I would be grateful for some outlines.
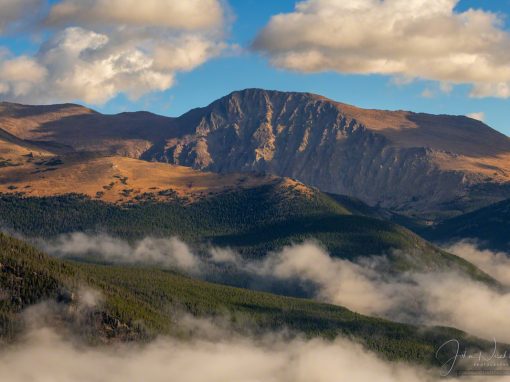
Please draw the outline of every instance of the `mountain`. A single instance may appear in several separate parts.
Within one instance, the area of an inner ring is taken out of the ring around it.
[[[383,202],[370,206],[355,197],[324,191],[296,180],[295,167],[305,175],[306,167],[317,174],[316,184],[324,189],[322,168],[333,169],[329,163],[319,166],[319,157],[337,161],[339,169],[346,169],[343,154],[354,155],[356,148],[375,153],[373,144],[384,152],[390,139],[355,122],[334,122],[332,108],[344,107],[317,96],[252,90],[233,94],[204,109],[196,109],[177,119],[142,112],[105,116],[78,105],[27,106],[3,103],[0,107],[0,227],[36,244],[58,242],[72,233],[83,233],[107,246],[104,235],[111,235],[128,255],[130,246],[142,239],[180,238],[200,260],[211,256],[211,248],[233,250],[250,263],[286,246],[313,240],[329,252],[332,257],[352,260],[384,254],[370,266],[384,278],[415,272],[453,271],[496,288],[502,285],[470,263],[444,251],[393,221],[401,216],[382,207]],[[200,318],[227,317],[235,330],[288,330],[299,335],[332,338],[342,334],[391,359],[413,361],[435,366],[434,349],[452,337],[474,347],[489,345],[454,329],[406,325],[361,315],[340,307],[297,298],[310,295],[306,286],[292,281],[273,285],[272,280],[260,280],[229,264],[204,263],[207,270],[199,281],[167,269],[148,268],[147,264],[123,265],[90,250],[76,254],[72,261],[49,256],[19,240],[0,234],[0,342],[16,339],[23,330],[23,317],[35,316],[51,326],[93,342],[148,341],[161,334],[187,337],[190,331],[175,324],[181,313]],[[242,95],[252,97],[267,96],[282,116],[260,124],[267,105],[250,98],[234,107]],[[506,182],[500,178],[486,182],[492,184],[491,198],[497,199]],[[367,165],[363,152],[352,163]],[[322,131],[324,142],[317,142],[316,131]],[[300,134],[309,125],[305,144]],[[289,170],[291,177],[274,175]],[[415,150],[391,146],[393,150]],[[397,165],[407,166],[405,159]]]
[[[4,102],[0,104],[0,129],[24,141],[39,145],[54,146],[52,152],[59,154],[80,151],[94,152],[104,154],[116,154],[131,157],[138,157],[150,148],[154,143],[166,138],[168,135],[173,136],[180,135],[172,127],[172,118],[158,116],[147,112],[125,113],[111,116],[98,113],[88,108],[72,104],[33,106],[28,106]]]
[[[194,109],[178,118],[163,117],[144,112],[103,115],[78,105],[25,106],[7,103],[0,104],[0,127],[7,133],[32,144],[55,146],[53,153],[76,151],[89,151],[171,163],[220,173],[257,171],[293,178],[327,192],[354,196],[369,204],[391,209],[400,213],[427,219],[443,218],[464,213],[505,199],[510,191],[510,139],[481,122],[462,116],[433,115],[400,111],[367,110],[336,102],[314,94],[249,89],[232,93],[203,108]]]
[[[428,271],[443,269],[454,269],[491,283],[491,279],[467,262],[440,250],[406,229],[387,220],[383,210],[372,208],[352,198],[327,194],[291,179],[256,173],[217,173],[194,170],[188,167],[147,161],[115,155],[105,155],[97,152],[75,151],[60,154],[32,147],[33,144],[19,138],[10,138],[0,149],[3,164],[0,168],[0,223],[2,227],[29,237],[53,238],[61,234],[77,232],[105,233],[131,241],[150,237],[166,237],[177,236],[200,251],[207,251],[210,245],[233,248],[245,257],[258,258],[289,245],[307,240],[317,240],[334,256],[348,259],[376,255],[387,255],[391,264],[389,272],[398,272],[407,270]],[[222,277],[222,282],[232,282],[226,277]]]
[[[510,139],[480,122],[465,117],[437,116],[399,111],[395,112],[360,109],[310,94],[247,90],[234,93],[215,102],[205,108],[193,111],[181,118],[194,123],[194,133],[179,139],[170,140],[157,152],[145,157],[221,172],[256,170],[294,178],[328,192],[356,196],[371,205],[378,205],[404,213],[421,215],[431,217],[456,213],[501,199],[508,195],[510,175]]]
[[[417,231],[431,240],[444,243],[451,243],[459,240],[468,239],[476,240],[476,242],[481,248],[510,253],[510,198],[501,202],[449,219],[443,221],[437,225],[423,229]]]
[[[179,237],[190,245],[198,252],[207,251],[211,245],[235,250],[245,257],[255,259],[264,257],[268,252],[280,250],[285,246],[313,239],[323,246],[335,257],[354,260],[364,256],[387,255],[391,267],[384,270],[391,273],[411,270],[424,272],[443,270],[456,270],[469,276],[492,284],[493,280],[466,261],[440,250],[406,229],[391,222],[353,214],[329,197],[317,191],[308,194],[291,184],[282,181],[271,184],[214,195],[191,202],[172,197],[162,201],[152,199],[120,204],[110,203],[75,194],[45,197],[28,197],[15,194],[0,196],[1,222],[3,227],[28,237],[52,239],[63,233],[84,232],[91,234],[106,234],[132,241],[149,237]],[[221,282],[232,282],[228,279]]]
[[[23,311],[44,302],[46,309],[32,310],[39,320],[61,332],[67,332],[91,343],[109,343],[121,341],[147,341],[161,334],[185,337],[190,336],[190,328],[181,328],[176,323],[181,315],[187,314],[197,318],[225,317],[234,330],[248,332],[252,330],[285,331],[312,337],[334,338],[343,335],[392,360],[402,360],[437,366],[434,354],[437,347],[453,337],[470,347],[489,348],[490,344],[467,335],[455,329],[436,327],[424,327],[395,323],[354,313],[343,307],[320,303],[309,300],[285,297],[199,281],[172,272],[140,267],[127,267],[84,264],[52,258],[19,240],[0,234],[0,342],[11,341],[19,337],[24,328]]]

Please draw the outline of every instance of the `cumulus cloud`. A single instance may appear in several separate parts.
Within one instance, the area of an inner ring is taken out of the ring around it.
[[[45,67],[41,65],[29,57],[25,56],[20,56],[0,63],[0,94],[10,92],[15,98],[27,96],[35,86],[44,81],[48,73]]]
[[[411,79],[418,78],[434,80],[451,84],[472,84],[472,97],[510,97],[510,34],[504,30],[501,16],[487,11],[470,9],[459,13],[454,9],[460,0],[435,0],[431,1],[415,0],[305,0],[297,3],[294,12],[273,16],[254,42],[254,48],[269,57],[275,66],[303,72],[337,71],[342,73],[379,74]]]
[[[147,26],[147,25],[168,28],[193,30],[198,29],[207,29],[220,26],[223,21],[224,13],[220,2],[216,0],[198,0],[176,1],[146,0],[142,2],[135,0],[64,0],[53,7],[48,18],[48,24],[73,24],[77,22],[91,25],[108,23]]]
[[[9,56],[0,58],[0,99],[24,102],[49,102],[79,100],[92,104],[101,104],[122,93],[133,99],[155,91],[163,91],[174,85],[176,73],[193,69],[220,53],[227,46],[223,41],[227,10],[220,0],[192,0],[184,2],[169,0],[157,0],[144,1],[118,0],[114,1],[94,0],[81,1],[63,0],[53,5],[44,23],[50,37],[42,43],[38,52],[32,56]],[[27,73],[29,78],[20,77],[19,73]]]
[[[0,34],[4,32],[9,28],[18,26],[27,21],[28,15],[33,15],[39,9],[43,2],[42,0],[0,0]]]

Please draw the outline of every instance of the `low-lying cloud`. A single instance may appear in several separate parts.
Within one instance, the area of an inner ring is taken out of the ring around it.
[[[200,259],[193,254],[187,244],[176,238],[165,239],[148,237],[132,243],[104,234],[92,235],[76,232],[71,234],[65,234],[52,241],[37,240],[36,244],[46,252],[59,257],[81,257],[88,256],[111,262],[130,264],[145,264],[176,268],[182,270],[192,272],[199,269]]]
[[[335,71],[345,73],[390,75],[405,83],[417,78],[439,81],[446,84],[472,84],[471,97],[510,97],[510,35],[504,28],[504,22],[501,15],[479,9],[455,10],[460,0],[436,0],[432,1],[416,0],[304,0],[297,2],[294,11],[273,16],[254,42],[254,48],[268,56],[274,66],[304,72]]]
[[[73,334],[48,325],[48,319],[55,315],[48,303],[41,303],[23,313],[28,325],[26,333],[16,344],[5,346],[0,350],[0,374],[3,380],[14,382],[50,381],[55,382],[118,382],[165,382],[172,380],[191,382],[256,381],[287,382],[335,381],[428,382],[436,381],[445,370],[431,369],[400,362],[389,362],[361,345],[345,338],[326,340],[319,338],[308,339],[286,332],[257,331],[257,335],[251,335],[233,328],[230,321],[225,318],[205,319],[174,313],[174,324],[189,335],[185,339],[173,337],[161,337],[147,344],[122,343],[106,346],[88,346],[68,334]],[[101,297],[97,292],[81,288],[75,299],[76,304],[84,308],[75,315],[83,314],[100,304]],[[503,382],[506,378],[493,378],[494,382]],[[481,382],[483,378],[475,378],[470,381]],[[451,382],[459,382],[454,377]]]
[[[313,243],[304,244],[285,248],[282,252],[268,255],[263,267],[257,267],[266,274],[290,280],[295,278],[316,285],[316,298],[325,301],[344,306],[352,310],[369,315],[375,315],[398,321],[418,324],[452,326],[489,340],[496,338],[500,341],[510,342],[510,335],[507,324],[507,314],[510,310],[510,293],[498,291],[482,283],[451,271],[427,273],[410,273],[393,276],[379,270],[386,260],[380,257],[363,259],[358,263],[331,258],[325,250]],[[506,274],[510,273],[510,267],[507,263]]]
[[[388,260],[382,256],[362,259],[356,262],[330,257],[326,250],[316,243],[308,242],[283,248],[280,252],[269,253],[261,260],[246,260],[229,248],[209,248],[206,254],[196,255],[187,245],[176,238],[164,239],[147,238],[131,244],[107,235],[96,236],[77,233],[62,236],[51,242],[43,242],[40,246],[51,254],[62,256],[84,257],[92,254],[108,261],[123,263],[139,263],[176,268],[205,279],[227,283],[234,283],[229,276],[236,273],[242,275],[235,280],[252,280],[245,285],[251,288],[287,294],[296,293],[294,286],[302,286],[309,296],[322,301],[344,306],[356,312],[416,324],[452,326],[489,340],[496,338],[500,341],[510,342],[510,333],[507,328],[507,314],[510,310],[510,293],[499,291],[466,276],[451,271],[423,273],[407,273],[396,276],[387,274]],[[501,255],[488,256],[486,260],[477,253],[464,250],[465,244],[454,251],[476,264],[503,283],[509,282],[510,262]],[[228,269],[227,273],[217,272]]]
[[[510,258],[509,254],[501,252],[497,252],[489,250],[481,250],[476,242],[472,240],[463,240],[444,248],[448,251],[472,263],[505,285],[510,287]]]
[[[214,340],[203,337],[185,341],[169,338],[161,338],[146,346],[128,345],[119,345],[114,348],[93,348],[74,345],[50,329],[42,328],[30,331],[21,344],[2,349],[0,353],[0,372],[3,380],[11,382],[45,381],[60,382],[89,382],[125,382],[134,381],[166,382],[170,380],[191,382],[258,381],[286,382],[291,381],[340,381],[363,382],[367,381],[418,382],[432,381],[438,375],[437,371],[430,372],[404,364],[386,362],[374,354],[363,349],[360,345],[341,339],[329,342],[318,339],[309,340],[299,339],[284,340],[277,335],[254,338],[230,335]]]

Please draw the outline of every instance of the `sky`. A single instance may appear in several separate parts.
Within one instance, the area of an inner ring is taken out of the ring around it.
[[[510,102],[510,0],[185,0],[147,0],[142,2],[131,0],[0,0],[0,100],[34,104],[73,102],[84,104],[104,113],[144,110],[175,117],[195,107],[203,106],[233,91],[253,87],[278,90],[312,92],[359,107],[474,116],[510,136],[508,113]]]

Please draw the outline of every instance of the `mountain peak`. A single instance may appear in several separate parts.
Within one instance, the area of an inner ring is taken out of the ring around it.
[[[270,112],[274,118],[276,111],[284,111],[306,109],[311,118],[317,117],[326,111],[364,127],[369,130],[380,134],[397,146],[412,147],[421,147],[470,156],[497,156],[501,153],[510,151],[510,139],[480,121],[463,116],[437,115],[399,110],[393,111],[389,110],[367,109],[336,101],[317,94],[302,92],[291,92],[253,88],[235,91],[215,101],[206,107],[193,110],[194,116],[213,111],[216,115],[242,112],[244,116],[255,113],[259,115],[264,112]]]
[[[293,178],[328,192],[355,196],[370,204],[378,204],[407,213],[428,213],[436,209],[444,211],[444,204],[450,205],[453,213],[505,198],[510,188],[510,139],[481,122],[462,116],[435,115],[400,111],[365,109],[332,100],[316,94],[250,88],[233,92],[203,108],[194,109],[178,118],[170,118],[144,112],[103,115],[77,105],[26,106],[13,104],[0,104],[0,122],[4,130],[13,136],[33,143],[50,141],[77,151],[90,151],[172,163],[217,172],[262,172]]]

